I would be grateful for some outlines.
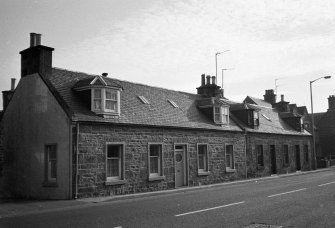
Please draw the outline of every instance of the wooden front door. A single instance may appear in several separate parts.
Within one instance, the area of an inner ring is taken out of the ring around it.
[[[270,166],[271,174],[276,174],[277,170],[276,172],[276,158],[275,145],[270,145]]]
[[[301,146],[297,145],[295,147],[296,166],[296,170],[298,171],[301,170],[300,155],[300,147]]]

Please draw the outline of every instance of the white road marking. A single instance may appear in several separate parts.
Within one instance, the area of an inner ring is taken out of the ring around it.
[[[241,201],[241,202],[234,203],[220,206],[210,208],[194,211],[181,214],[175,215],[176,217],[192,214],[201,212],[217,209],[231,206],[245,203],[245,201]]]
[[[323,184],[318,185],[319,187],[331,184],[334,184],[335,182],[334,180],[333,182],[331,182]]]
[[[287,192],[276,194],[268,196],[269,198],[282,195],[296,192],[305,190],[308,188],[302,188],[304,189],[300,189]]]

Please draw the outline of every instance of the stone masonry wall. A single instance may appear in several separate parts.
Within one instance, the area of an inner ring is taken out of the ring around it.
[[[215,132],[211,131],[166,129],[156,128],[122,126],[80,124],[79,143],[78,148],[79,152],[78,157],[78,198],[127,194],[171,189],[175,188],[174,145],[176,143],[187,144],[188,174],[187,186],[195,186],[218,183],[243,178],[246,170],[245,163],[245,136],[241,133]],[[125,143],[125,183],[117,185],[106,185],[106,142],[111,143]],[[148,143],[162,143],[163,165],[164,180],[153,181],[149,181],[148,176]],[[197,163],[197,143],[204,143],[208,144],[209,170],[209,175],[203,176],[198,176]],[[236,172],[231,173],[227,173],[225,169],[225,154],[224,149],[226,144],[232,144],[234,147],[234,152]]]
[[[282,135],[260,134],[249,134],[247,141],[247,157],[248,173],[248,177],[254,177],[267,176],[271,174],[270,165],[271,160],[270,155],[270,145],[274,145],[276,154],[276,168],[277,174],[294,172],[297,171],[296,164],[295,146],[299,144],[300,150],[300,162],[302,171],[311,169],[313,160],[312,153],[312,136],[288,136]],[[257,145],[263,145],[264,167],[262,168],[257,167]],[[288,165],[284,164],[284,158],[283,145],[288,145],[289,163]],[[304,145],[308,145],[308,162],[306,162],[304,151]]]

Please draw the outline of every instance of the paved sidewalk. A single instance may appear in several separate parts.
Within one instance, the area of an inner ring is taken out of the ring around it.
[[[237,181],[228,182],[212,185],[205,185],[196,187],[184,188],[162,191],[124,195],[107,197],[93,198],[89,198],[74,200],[26,200],[4,199],[0,199],[0,219],[6,217],[10,217],[40,213],[78,208],[89,207],[93,206],[97,203],[119,200],[126,199],[131,199],[162,195],[175,193],[189,191],[195,191],[201,189],[216,187],[227,185],[237,184],[269,179],[280,178],[297,175],[302,175],[325,171],[334,170],[335,172],[335,165],[334,167],[304,172],[298,172],[286,174],[276,175],[266,177],[249,179]]]
[[[0,219],[6,217],[11,217],[15,216],[32,214],[52,211],[63,210],[66,208],[83,207],[93,203],[75,200],[30,200],[8,199],[0,199]]]

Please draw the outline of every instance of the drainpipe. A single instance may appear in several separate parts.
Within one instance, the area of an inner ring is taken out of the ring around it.
[[[245,178],[247,179],[248,177],[247,172],[248,168],[247,161],[247,146],[248,140],[247,131],[248,130],[244,129],[245,142],[245,146],[244,150],[245,154]]]
[[[76,126],[76,131],[77,129],[76,136],[76,163],[75,168],[76,166],[75,175],[75,197],[73,198],[77,199],[78,197],[78,165],[79,151],[78,147],[79,143],[79,123],[77,123]]]

